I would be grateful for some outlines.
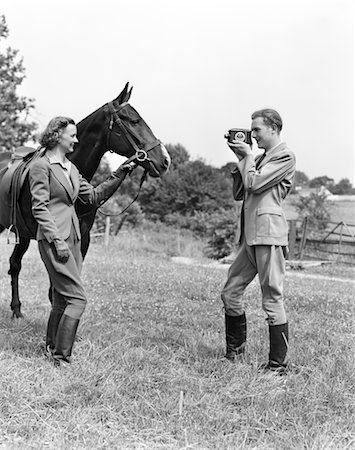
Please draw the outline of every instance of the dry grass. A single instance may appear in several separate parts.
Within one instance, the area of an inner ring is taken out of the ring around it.
[[[353,419],[354,396],[353,283],[288,275],[286,286],[287,307],[291,324],[291,347],[293,366],[287,378],[260,373],[256,367],[267,358],[267,327],[259,304],[260,292],[256,282],[249,287],[246,293],[249,343],[246,362],[234,365],[223,361],[224,341],[223,312],[219,294],[227,272],[212,267],[177,265],[169,257],[179,253],[185,256],[200,254],[201,244],[161,229],[155,232],[127,233],[112,241],[106,250],[99,239],[91,246],[83,274],[90,303],[78,331],[82,339],[75,347],[73,364],[68,369],[54,369],[41,355],[39,345],[43,340],[49,308],[46,298],[48,283],[34,242],[24,260],[21,283],[24,320],[12,321],[9,309],[10,284],[6,271],[10,249],[0,240],[1,279],[0,284],[0,449],[298,449],[352,449],[355,445]]]

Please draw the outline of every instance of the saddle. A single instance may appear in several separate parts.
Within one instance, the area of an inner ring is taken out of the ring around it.
[[[41,148],[36,150],[30,147],[21,147],[16,149],[15,153],[9,152],[0,153],[0,225],[15,233],[15,243],[19,243],[19,229],[25,237],[33,238],[33,229],[28,225],[34,222],[28,218],[24,217],[20,205],[20,200],[21,192],[23,187],[31,165],[42,153]],[[28,205],[28,210],[31,211],[31,205]],[[27,202],[30,202],[28,195]]]

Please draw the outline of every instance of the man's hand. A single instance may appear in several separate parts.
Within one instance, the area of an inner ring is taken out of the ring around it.
[[[55,248],[56,258],[58,262],[62,263],[66,263],[68,260],[70,255],[70,251],[68,246],[66,242],[64,240],[60,239],[56,239],[53,241]]]
[[[235,140],[232,142],[227,142],[229,147],[238,158],[240,160],[247,156],[247,155],[252,154],[251,146],[242,141]]]

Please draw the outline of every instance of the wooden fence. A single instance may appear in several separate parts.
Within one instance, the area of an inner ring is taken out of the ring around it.
[[[346,263],[355,264],[355,224],[351,224],[343,222],[317,222],[317,226],[311,225],[308,217],[301,219],[289,221],[289,247],[290,251],[289,256],[289,260],[302,259],[318,259],[328,261],[337,261]]]

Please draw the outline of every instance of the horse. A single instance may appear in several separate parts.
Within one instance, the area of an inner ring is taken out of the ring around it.
[[[104,154],[109,151],[128,158],[127,162],[131,162],[144,168],[144,175],[148,174],[153,177],[159,177],[168,171],[171,160],[169,155],[163,144],[155,136],[150,128],[135,109],[128,102],[133,91],[128,82],[117,98],[105,104],[77,124],[77,130],[79,143],[75,146],[73,153],[68,156],[77,167],[84,178],[90,182],[99,165]],[[18,210],[23,218],[17,227],[18,239],[9,260],[10,268],[8,273],[11,277],[11,283],[12,297],[10,305],[13,318],[23,318],[19,293],[19,276],[22,258],[28,249],[31,239],[35,239],[37,225],[32,215],[31,208],[31,197],[29,188],[28,177],[24,175],[18,197]],[[81,247],[83,258],[86,256],[90,242],[90,231],[94,221],[97,208],[89,209],[78,200],[75,205],[79,219],[82,238]],[[14,156],[11,152],[2,152],[0,156],[0,212],[9,209],[8,196],[1,194],[4,178]],[[0,215],[0,233],[9,227],[9,218],[4,213]],[[26,153],[31,149],[35,154],[35,149],[23,147],[20,149]],[[3,200],[7,199],[7,205]]]

